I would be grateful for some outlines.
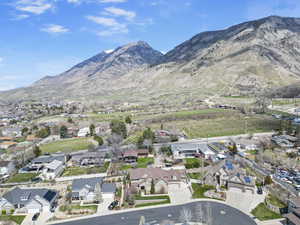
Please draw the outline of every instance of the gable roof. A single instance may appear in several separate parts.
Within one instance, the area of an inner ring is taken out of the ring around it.
[[[77,192],[85,188],[89,190],[90,191],[94,191],[96,184],[99,183],[101,184],[103,180],[103,179],[99,177],[94,177],[96,178],[85,178],[77,179],[73,180],[72,185],[72,192]]]
[[[32,163],[37,164],[50,163],[55,160],[61,161],[61,162],[65,163],[65,154],[55,154],[51,155],[46,155],[40,156],[32,160]]]
[[[24,204],[24,205],[31,201],[31,200],[37,196],[38,196],[49,202],[50,202],[57,196],[57,192],[53,190],[43,188],[41,189],[37,189],[31,188],[33,189],[28,188],[28,189],[17,187],[3,195],[3,198],[7,200],[10,203],[14,205],[17,204]]]
[[[136,168],[138,169],[134,169],[130,170],[129,175],[130,173],[130,179],[135,180],[152,178],[150,179],[163,179],[167,181],[177,180],[181,180],[184,175],[185,177],[185,172],[182,170],[164,170],[160,168]]]

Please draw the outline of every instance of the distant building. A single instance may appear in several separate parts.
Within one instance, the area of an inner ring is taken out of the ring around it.
[[[64,170],[64,166],[63,162],[58,160],[55,160],[49,163],[50,164],[45,165],[42,171],[41,177],[45,180],[52,180],[61,175]]]
[[[90,127],[87,127],[79,129],[77,136],[80,137],[87,137],[88,136],[90,131],[89,128]]]

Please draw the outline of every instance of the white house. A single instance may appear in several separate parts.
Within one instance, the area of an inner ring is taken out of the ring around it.
[[[88,136],[90,131],[89,128],[90,127],[84,127],[86,128],[82,128],[78,131],[78,135],[76,136],[80,137],[84,137]]]
[[[54,179],[62,173],[64,169],[63,163],[62,162],[58,160],[55,160],[50,163],[46,165],[42,171],[42,179],[46,180],[50,180]]]
[[[15,170],[15,165],[13,161],[0,161],[0,176],[2,177],[6,175],[11,175]]]

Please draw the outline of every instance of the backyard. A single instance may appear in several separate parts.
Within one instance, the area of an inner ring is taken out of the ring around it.
[[[82,150],[88,149],[91,144],[93,144],[92,142],[92,138],[72,138],[70,139],[66,139],[42,145],[40,147],[43,153],[67,152],[77,151]]]
[[[147,157],[143,158],[139,158],[137,161],[137,162],[136,166],[134,166],[127,164],[123,164],[120,168],[120,170],[127,170],[133,168],[147,168],[147,166],[153,164],[154,162],[154,158],[150,157]]]
[[[103,167],[70,167],[66,168],[62,176],[74,176],[87,174],[91,174],[104,173],[106,172],[109,165],[109,162],[106,162]]]
[[[29,182],[34,178],[38,176],[40,174],[36,173],[18,173],[20,174],[16,174],[8,179],[6,182],[7,183],[14,183]]]

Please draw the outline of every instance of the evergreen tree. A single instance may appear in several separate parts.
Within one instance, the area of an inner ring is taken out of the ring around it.
[[[152,178],[151,183],[150,194],[155,194],[155,186],[154,181]]]
[[[42,152],[39,147],[35,145],[33,148],[33,152],[35,156],[36,157],[40,156],[42,153]]]
[[[63,125],[62,127],[61,125],[60,132],[60,137],[62,138],[66,138],[67,137],[68,129],[67,127]]]
[[[127,124],[131,124],[132,122],[132,120],[130,116],[128,116],[130,115],[126,116],[125,121]]]
[[[89,127],[90,135],[93,136],[94,136],[95,132],[95,125],[93,124],[92,123]]]

